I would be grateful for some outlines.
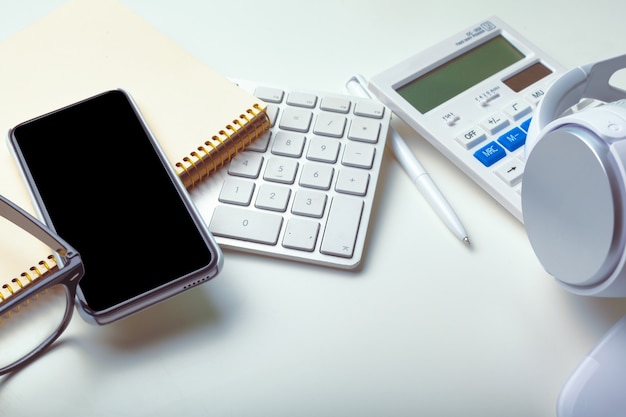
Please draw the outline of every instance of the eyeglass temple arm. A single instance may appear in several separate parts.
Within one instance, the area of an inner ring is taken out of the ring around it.
[[[19,207],[0,194],[0,215],[20,227],[63,256],[66,254],[68,245],[54,236],[51,231],[46,226]]]

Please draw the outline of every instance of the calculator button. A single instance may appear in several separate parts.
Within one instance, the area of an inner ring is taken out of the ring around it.
[[[531,106],[529,103],[521,101],[518,101],[511,103],[503,109],[505,113],[514,120],[518,120],[531,112]]]
[[[464,132],[455,138],[461,145],[465,147],[465,149],[469,149],[486,139],[487,136],[485,131],[479,127],[475,127]]]
[[[505,149],[499,145],[494,141],[492,141],[474,153],[474,155],[484,166],[488,167],[505,157],[506,153]]]
[[[318,117],[314,127],[313,132],[320,135],[334,137],[338,138],[343,136],[346,124],[346,117],[329,113],[321,113]]]
[[[271,103],[280,103],[282,100],[284,95],[284,91],[280,89],[275,88],[260,86],[255,89],[254,94],[257,98],[259,98],[264,101]]]
[[[286,103],[290,105],[309,108],[313,108],[317,101],[317,97],[313,94],[304,93],[300,92],[291,92],[288,96]]]
[[[310,143],[307,153],[307,159],[312,160],[333,163],[337,161],[340,148],[340,142],[334,139],[319,137],[313,137]]]
[[[280,123],[280,128],[282,129],[301,132],[308,132],[312,117],[312,113],[307,110],[296,108],[287,108],[283,113]]]
[[[302,154],[306,138],[303,134],[281,131],[276,134],[271,150],[272,155],[273,154],[294,157],[300,157]]]
[[[545,93],[544,89],[539,88],[531,92],[525,97],[530,103],[535,105],[539,103],[540,100],[544,97]]]
[[[364,196],[366,195],[370,177],[369,171],[349,169],[343,169],[339,171],[337,182],[335,186],[335,190],[342,193]]]
[[[298,167],[298,163],[296,159],[278,158],[273,158],[269,160],[264,173],[263,178],[268,181],[278,182],[288,184],[293,184],[295,179],[296,174]]]
[[[375,120],[360,117],[353,120],[348,133],[348,137],[353,140],[371,143],[377,143],[380,131],[380,122]]]
[[[480,126],[484,129],[490,134],[494,134],[509,125],[509,121],[504,114],[499,112],[493,114],[486,118],[481,121]]]
[[[382,118],[385,108],[383,104],[371,101],[362,101],[355,104],[354,114],[359,116],[370,117],[378,119]]]
[[[334,168],[332,165],[313,163],[308,163],[304,165],[301,176],[299,181],[299,185],[310,188],[314,188],[322,190],[329,190],[334,174]]]
[[[232,177],[225,179],[218,198],[221,202],[246,206],[250,204],[255,185],[256,184],[252,181]]]
[[[217,236],[229,237],[242,240],[274,245],[277,243],[280,229],[282,225],[283,219],[281,215],[268,212],[257,211],[231,206],[217,206],[214,211],[209,227],[210,231]]]
[[[373,165],[375,153],[375,147],[367,144],[351,142],[346,145],[342,159],[342,164],[348,166],[370,169]]]
[[[528,132],[529,130],[529,128],[532,118],[529,118],[520,125],[520,126],[524,131]]]
[[[302,189],[296,192],[293,205],[291,211],[295,214],[310,217],[321,218],[323,215],[325,210],[327,198],[327,194],[321,192]]]
[[[512,187],[520,183],[521,182],[525,166],[523,162],[516,158],[513,158],[500,167],[495,171],[497,176],[503,180],[506,184]]]
[[[271,184],[263,184],[260,188],[256,200],[255,207],[267,210],[270,210],[282,212],[286,211],[287,206],[291,192],[291,189],[287,187]]]
[[[231,175],[252,178],[257,178],[259,174],[264,159],[262,155],[260,154],[248,152],[243,152],[236,155],[232,160],[227,171]]]
[[[524,145],[527,136],[525,132],[521,129],[519,127],[515,127],[506,133],[502,135],[498,138],[498,142],[508,150],[512,152]]]
[[[319,222],[304,219],[294,218],[289,220],[286,226],[283,241],[283,247],[311,252],[314,250],[320,227]]]
[[[326,226],[322,240],[320,251],[325,254],[333,255],[348,258],[353,256],[355,243],[363,209],[363,199],[348,196],[336,195],[333,199],[328,217]]]
[[[333,97],[324,97],[320,104],[320,109],[327,111],[337,112],[342,113],[347,113],[350,109],[350,100],[345,98]]]

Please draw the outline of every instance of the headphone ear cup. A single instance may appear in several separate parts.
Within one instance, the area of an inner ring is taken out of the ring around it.
[[[560,127],[540,132],[535,146],[527,157],[522,188],[522,208],[524,223],[532,248],[546,271],[563,284],[572,288],[593,286],[605,280],[617,265],[620,255],[616,250],[615,232],[620,226],[616,221],[620,204],[616,199],[615,180],[615,162],[606,143],[589,130],[573,123],[568,124],[565,117]]]

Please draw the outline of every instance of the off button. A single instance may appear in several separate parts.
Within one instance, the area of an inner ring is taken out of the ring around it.
[[[487,136],[485,131],[481,128],[475,127],[463,132],[458,136],[456,138],[457,142],[459,142],[465,149],[469,149],[486,139]]]

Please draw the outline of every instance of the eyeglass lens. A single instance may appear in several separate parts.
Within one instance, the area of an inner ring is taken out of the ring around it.
[[[49,256],[46,260],[46,254],[51,255],[52,250],[18,226],[0,216],[0,374],[6,368],[21,360],[35,351],[55,333],[64,322],[67,307],[72,301],[66,286],[59,284],[51,287],[44,284],[51,270],[56,269],[55,257]],[[36,289],[28,298],[18,305],[7,311],[7,304],[15,295]]]
[[[57,329],[62,325],[69,300],[67,295],[65,286],[59,284],[49,288],[35,295],[19,306],[4,314],[0,318],[0,370],[18,361],[35,350],[52,335],[56,333]]]

